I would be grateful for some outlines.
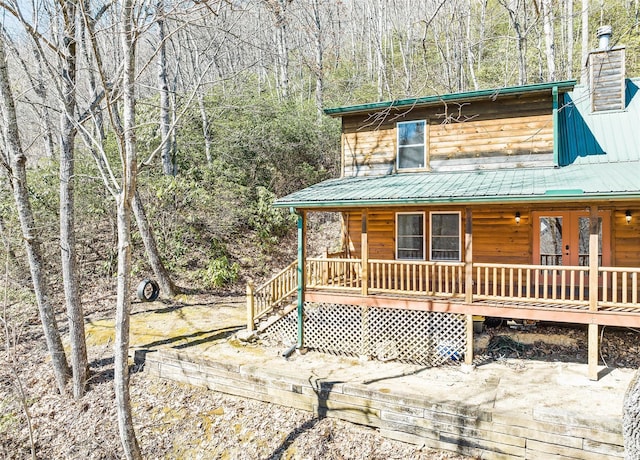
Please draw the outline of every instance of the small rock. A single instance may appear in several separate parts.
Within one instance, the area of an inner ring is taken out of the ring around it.
[[[246,329],[245,329],[238,331],[235,335],[238,340],[242,342],[252,343],[256,341],[258,338],[256,331],[250,331]]]
[[[475,364],[470,364],[462,363],[460,366],[460,371],[463,373],[468,374],[474,371],[476,367]]]

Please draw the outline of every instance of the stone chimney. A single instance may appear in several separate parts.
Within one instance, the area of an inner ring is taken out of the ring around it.
[[[596,112],[616,110],[624,110],[625,106],[625,46],[611,47],[610,43],[612,34],[612,26],[606,25],[597,28],[597,35],[599,42],[599,48],[590,53],[587,61],[588,81],[590,91],[592,112]]]

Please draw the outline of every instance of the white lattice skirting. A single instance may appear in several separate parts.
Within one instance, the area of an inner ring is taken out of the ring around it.
[[[391,360],[431,366],[437,366],[462,360],[466,344],[465,317],[459,314],[331,304],[304,303],[304,345],[308,348],[326,353],[353,356],[367,356],[384,361]],[[262,339],[268,343],[287,347],[297,341],[297,311],[295,310],[265,330]]]

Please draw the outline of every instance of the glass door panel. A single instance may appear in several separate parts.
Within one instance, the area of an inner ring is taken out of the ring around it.
[[[589,266],[589,240],[590,230],[589,217],[579,217],[578,220],[579,233],[578,258],[578,266]],[[602,217],[598,217],[598,266],[602,266],[602,225],[603,221]]]
[[[534,264],[557,266],[581,266],[585,267],[589,265],[589,248],[590,226],[588,213],[584,211],[565,211],[561,212],[544,213],[538,212],[532,213],[534,225]],[[609,229],[610,211],[600,211],[598,219],[598,266],[610,265],[610,233]]]
[[[542,265],[563,265],[563,217],[559,216],[552,217],[550,216],[544,216],[539,218],[539,259],[538,263]]]

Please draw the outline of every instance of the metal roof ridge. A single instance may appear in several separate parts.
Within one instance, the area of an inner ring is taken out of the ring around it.
[[[360,104],[330,108],[324,108],[324,114],[332,116],[339,116],[345,114],[363,111],[395,107],[403,107],[415,105],[422,105],[436,103],[442,101],[450,101],[479,98],[489,96],[494,96],[549,90],[555,87],[564,90],[570,90],[577,84],[577,80],[563,80],[565,81],[550,82],[516,86],[502,87],[490,89],[454,93],[450,93],[412,98],[397,99],[388,101]]]

